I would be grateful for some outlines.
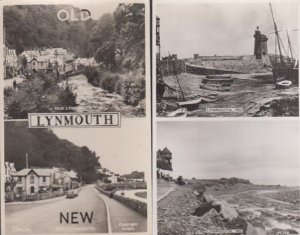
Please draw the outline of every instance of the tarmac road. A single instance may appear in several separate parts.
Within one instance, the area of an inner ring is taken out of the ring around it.
[[[80,233],[108,233],[107,214],[105,203],[94,189],[94,185],[87,185],[81,189],[78,197],[70,199],[62,197],[51,200],[47,200],[44,204],[41,200],[39,203],[13,204],[6,204],[5,208],[6,214],[6,235],[17,234],[48,234],[67,233],[71,234]],[[63,213],[66,218],[68,213],[76,212],[89,213],[90,216],[93,211],[93,217],[90,224],[86,219],[85,224],[82,220],[80,214],[75,214],[76,218],[72,221],[77,223],[71,223],[71,214],[68,215],[70,216],[68,225],[62,218],[62,223],[60,223],[60,213]]]

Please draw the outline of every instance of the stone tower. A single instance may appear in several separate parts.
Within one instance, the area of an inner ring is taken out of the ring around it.
[[[257,60],[262,58],[262,56],[268,55],[267,47],[267,43],[268,39],[266,36],[267,35],[261,34],[261,33],[258,26],[257,25],[257,30],[256,28],[254,36],[255,40],[254,49],[254,54]]]

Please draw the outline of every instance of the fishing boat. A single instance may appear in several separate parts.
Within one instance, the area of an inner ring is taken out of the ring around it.
[[[188,114],[187,108],[180,108],[168,114],[167,117],[187,117],[187,112]]]
[[[185,108],[189,111],[193,110],[198,109],[200,102],[201,104],[202,98],[199,98],[197,99],[182,101],[177,103],[181,108]]]
[[[220,75],[206,75],[206,78],[213,79],[220,79],[224,78],[224,79],[233,77],[231,75],[230,73],[230,75],[226,74],[222,74]]]
[[[200,88],[208,90],[217,91],[229,91],[230,89],[230,84],[225,84],[227,85],[221,84],[208,84],[202,83],[201,85],[200,83]]]
[[[288,32],[287,33],[288,42],[290,55],[287,55],[285,58],[282,53],[282,49],[283,45],[281,45],[282,41],[280,37],[278,29],[275,20],[271,3],[269,3],[270,8],[272,16],[275,32],[275,54],[274,58],[270,57],[270,59],[272,66],[272,70],[275,86],[277,88],[286,88],[290,87],[292,82],[293,83],[298,84],[299,68],[297,59],[293,58],[292,49],[292,48]],[[277,55],[277,46],[279,51],[279,55]]]
[[[276,88],[280,89],[284,89],[289,88],[292,84],[292,82],[287,80],[282,80],[284,81],[280,81],[276,83]]]
[[[201,96],[203,104],[204,103],[212,103],[217,101],[218,99],[218,98],[217,94],[210,94],[210,95],[203,97],[205,96]]]
[[[233,78],[229,78],[231,77],[227,78],[203,78],[202,81],[204,83],[210,83],[208,82],[213,83],[231,83],[233,82]]]

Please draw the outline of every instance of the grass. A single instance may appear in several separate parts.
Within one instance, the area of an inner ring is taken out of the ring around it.
[[[135,193],[136,196],[142,198],[147,199],[147,192],[139,192]]]

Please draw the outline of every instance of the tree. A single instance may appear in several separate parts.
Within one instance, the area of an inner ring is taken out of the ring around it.
[[[116,38],[116,45],[117,51],[121,52],[120,54],[123,58],[122,65],[129,69],[133,69],[141,67],[144,67],[145,57],[145,8],[144,4],[119,4],[118,8],[114,11],[115,30],[117,35]]]
[[[185,183],[182,176],[179,176],[176,181],[177,184],[180,185],[184,185]]]
[[[115,39],[114,26],[113,28],[114,23],[113,16],[110,14],[104,14],[99,20],[90,37],[90,42],[95,49],[96,53],[95,54],[95,58],[97,62],[103,62],[107,68],[113,68],[115,65]]]

